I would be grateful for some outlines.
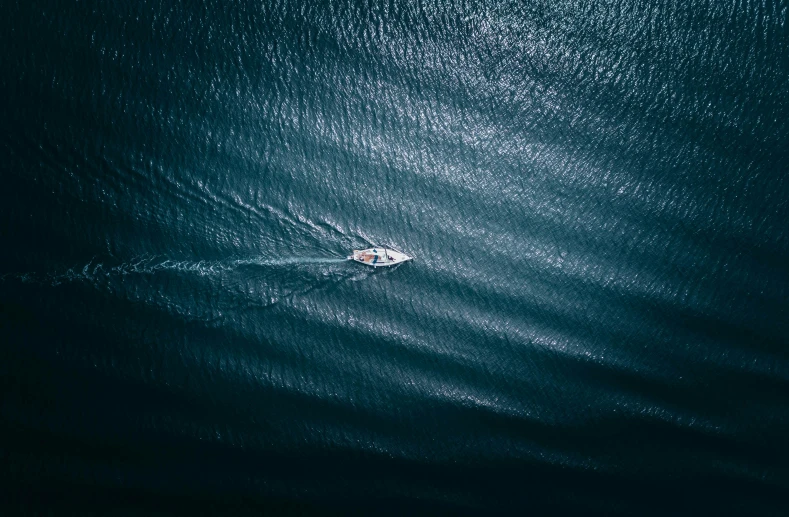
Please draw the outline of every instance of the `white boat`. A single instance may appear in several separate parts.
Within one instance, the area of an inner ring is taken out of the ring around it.
[[[392,266],[412,259],[414,258],[391,248],[383,247],[377,247],[364,250],[354,250],[352,255],[347,258],[373,267]]]

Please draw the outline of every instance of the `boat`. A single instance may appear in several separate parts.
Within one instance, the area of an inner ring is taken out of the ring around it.
[[[377,247],[363,250],[354,250],[352,255],[347,258],[366,265],[375,267],[392,266],[413,259],[413,258],[399,251],[385,247]]]

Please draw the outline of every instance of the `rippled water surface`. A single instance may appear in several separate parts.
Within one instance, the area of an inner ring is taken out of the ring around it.
[[[51,510],[79,514],[384,514],[541,513],[786,515],[789,486],[789,3],[738,1],[315,2],[10,2],[0,20],[0,172],[0,358],[3,485],[15,495],[6,502],[15,514]],[[385,244],[416,257],[394,268],[372,269],[345,259],[352,250]]]

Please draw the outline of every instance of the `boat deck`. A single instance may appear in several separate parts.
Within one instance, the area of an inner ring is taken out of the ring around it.
[[[358,262],[375,267],[395,265],[412,259],[409,256],[392,249],[384,249],[372,248],[365,250],[354,250],[353,254],[350,258]]]

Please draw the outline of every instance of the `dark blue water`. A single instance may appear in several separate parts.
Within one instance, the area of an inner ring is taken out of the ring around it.
[[[711,514],[786,515],[789,478],[789,6],[786,1],[288,2],[27,2],[5,4],[0,21],[0,373],[0,473],[8,514],[140,515],[383,514]],[[344,259],[351,251],[384,243],[416,257],[398,267],[373,269]]]

